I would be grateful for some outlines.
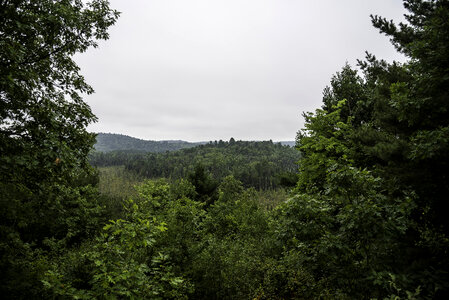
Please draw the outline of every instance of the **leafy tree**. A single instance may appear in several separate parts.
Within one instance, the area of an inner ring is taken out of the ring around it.
[[[388,195],[383,189],[384,181],[367,170],[354,166],[353,144],[349,138],[355,129],[351,124],[351,117],[345,122],[341,121],[342,108],[347,103],[343,99],[330,113],[321,109],[307,115],[306,127],[299,136],[300,146],[303,156],[300,165],[301,172],[295,196],[278,208],[275,229],[278,234],[280,244],[285,246],[284,261],[289,262],[294,257],[303,269],[303,276],[310,275],[318,288],[313,297],[342,298],[385,297],[394,292],[389,287],[389,274],[395,276],[401,263],[398,257],[404,246],[403,241],[406,237],[406,232],[413,224],[409,217],[414,206],[413,195],[406,194]],[[417,287],[408,286],[408,292],[414,292]],[[303,291],[309,297],[313,290]]]
[[[119,219],[111,221],[104,227],[101,235],[92,243],[90,242],[82,248],[69,251],[63,258],[56,261],[50,270],[46,272],[43,282],[53,295],[78,299],[110,298],[169,299],[186,299],[191,288],[188,282],[173,272],[168,256],[157,249],[155,245],[163,232],[167,230],[166,223],[157,221],[148,209],[154,197],[150,196],[136,201],[129,200],[126,204],[127,214],[124,219]],[[156,186],[145,188],[148,190]]]
[[[404,1],[404,5],[411,13],[405,17],[409,23],[397,25],[380,17],[373,17],[373,25],[389,37],[396,49],[409,58],[408,62],[402,66],[386,63],[369,56],[367,62],[360,63],[368,83],[372,86],[374,107],[372,120],[368,120],[355,136],[354,141],[360,146],[363,160],[375,162],[371,166],[384,178],[392,193],[404,190],[412,190],[417,196],[415,201],[416,207],[411,217],[417,224],[408,231],[409,254],[406,262],[409,277],[423,288],[424,293],[436,297],[447,298],[449,294],[448,277],[449,260],[447,260],[449,223],[445,212],[448,208],[447,195],[449,191],[448,180],[449,155],[447,150],[449,145],[449,93],[447,88],[449,79],[448,69],[449,39],[449,1]]]
[[[184,179],[171,184],[164,180],[150,180],[137,187],[139,191],[141,200],[148,201],[145,209],[150,215],[155,217],[159,220],[163,221],[167,230],[161,234],[155,245],[159,252],[167,254],[167,261],[171,262],[175,271],[187,278],[192,266],[193,257],[197,254],[198,242],[201,238],[200,231],[205,214],[204,203],[195,201],[192,196],[195,196],[195,190],[193,185],[188,181]]]
[[[352,69],[350,65],[346,63],[341,72],[337,72],[331,79],[330,87],[325,87],[323,94],[323,109],[329,112],[334,111],[339,101],[345,99],[346,101],[344,106],[340,107],[340,111],[341,119],[345,121],[350,115],[353,119],[352,125],[357,126],[366,116],[364,115],[371,111],[372,107],[365,108],[362,104],[363,103],[367,104],[368,95],[366,86],[363,78],[358,75],[356,70]]]
[[[97,225],[94,216],[99,214],[99,209],[92,201],[95,192],[79,179],[91,173],[86,157],[94,142],[94,136],[85,130],[86,124],[96,120],[89,107],[82,99],[81,94],[94,92],[92,88],[86,83],[72,57],[76,53],[98,46],[96,40],[108,38],[107,28],[115,23],[119,13],[109,8],[109,3],[104,0],[95,0],[85,5],[82,0],[62,1],[43,1],[8,0],[0,2],[0,122],[0,195],[1,275],[0,293],[16,297],[38,297],[40,284],[37,280],[41,271],[37,257],[48,250],[75,243],[93,231]]]
[[[189,276],[194,281],[196,288],[193,295],[195,299],[248,299],[255,296],[264,276],[263,262],[268,255],[265,250],[269,240],[268,233],[268,219],[265,212],[258,204],[255,199],[255,195],[253,189],[243,190],[242,183],[231,176],[227,176],[219,186],[219,197],[216,202],[209,207],[202,223],[200,232],[201,240],[197,241],[195,254],[192,259]]]
[[[389,69],[377,70],[382,63],[372,59],[361,65],[369,78],[376,76],[382,79],[391,74],[396,77],[394,82],[390,80],[387,93],[380,95],[376,109],[376,115],[389,114],[390,118],[376,118],[375,124],[383,135],[390,139],[395,139],[397,147],[396,157],[388,163],[383,163],[381,167],[385,174],[389,172],[397,176],[401,185],[410,186],[419,194],[420,210],[419,214],[427,211],[424,219],[438,226],[442,226],[447,233],[449,229],[449,223],[443,211],[447,206],[446,196],[449,191],[447,183],[448,174],[449,116],[448,92],[449,78],[449,37],[449,1],[405,1],[405,7],[412,13],[406,17],[409,24],[401,24],[397,27],[393,22],[377,17],[373,17],[373,25],[391,38],[393,45],[410,59],[401,72],[407,75],[400,77]],[[378,141],[373,141],[361,139],[362,143],[368,150],[368,155],[378,157]],[[375,91],[385,88],[381,85]]]

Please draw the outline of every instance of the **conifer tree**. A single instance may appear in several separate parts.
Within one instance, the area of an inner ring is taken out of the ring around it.
[[[419,297],[427,299],[446,299],[449,293],[448,260],[449,220],[446,216],[449,172],[449,33],[449,0],[422,1],[418,0],[405,0],[404,5],[408,12],[405,23],[396,24],[379,16],[372,16],[373,25],[390,38],[396,49],[408,58],[406,63],[389,63],[368,53],[365,61],[359,61],[363,76],[347,66],[331,80],[331,86],[325,90],[323,109],[313,114],[306,114],[306,128],[298,136],[298,142],[303,158],[300,162],[301,173],[297,189],[298,200],[292,200],[290,207],[298,208],[294,204],[319,203],[303,220],[300,213],[296,221],[302,224],[300,232],[310,232],[319,223],[322,231],[307,242],[295,236],[310,255],[312,273],[317,264],[322,265],[315,279],[332,287],[331,293],[341,292],[356,298],[367,294],[371,297]],[[355,278],[350,265],[360,265],[359,271],[366,262],[368,268]],[[349,256],[336,251],[350,246]],[[363,206],[364,220],[358,219],[357,212]],[[328,269],[331,265],[338,266],[333,271]],[[370,224],[371,229],[365,227],[364,223]],[[334,278],[337,269],[340,277]]]

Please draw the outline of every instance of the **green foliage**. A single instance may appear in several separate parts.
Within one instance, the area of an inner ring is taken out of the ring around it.
[[[268,219],[266,213],[255,200],[255,194],[253,190],[243,190],[242,183],[231,177],[227,177],[219,186],[219,199],[209,208],[201,226],[200,235],[202,239],[196,244],[196,254],[193,258],[190,274],[195,283],[196,289],[194,296],[199,299],[243,299],[255,296],[256,292],[263,280],[263,261],[266,256],[266,245],[269,241],[268,230]]]
[[[356,70],[354,70],[347,64],[343,67],[341,72],[337,72],[331,79],[330,87],[325,87],[323,94],[323,109],[330,112],[334,111],[339,106],[341,119],[345,121],[350,117],[353,119],[353,124],[356,126],[365,118],[367,114],[369,115],[372,109],[367,92],[364,80],[358,75]],[[340,105],[339,102],[343,99],[347,100],[344,105]]]
[[[103,297],[110,299],[129,298],[174,299],[183,299],[190,290],[189,284],[181,277],[174,274],[168,260],[168,256],[158,251],[154,246],[162,233],[167,230],[166,224],[158,221],[147,212],[146,208],[153,198],[148,198],[144,201],[136,202],[130,200],[127,204],[127,214],[126,219],[119,219],[111,222],[104,227],[101,235],[84,249],[70,251],[47,272],[43,283],[54,295],[82,299],[89,299]]]
[[[324,110],[318,109],[315,114],[309,113],[304,115],[306,119],[305,129],[298,133],[298,147],[303,157],[299,163],[300,172],[299,174],[298,191],[317,192],[321,193],[331,187],[326,185],[328,177],[332,174],[332,170],[341,165],[351,165],[351,151],[349,137],[351,133],[351,117],[347,120],[342,120],[340,115],[341,109],[348,101],[343,100],[333,107],[333,112],[328,112]]]
[[[298,262],[332,298],[342,297],[409,298],[417,297],[427,299],[446,298],[448,294],[448,246],[446,208],[448,157],[446,149],[448,121],[447,82],[448,24],[449,7],[447,1],[428,1],[411,0],[403,2],[411,14],[406,16],[408,23],[397,26],[392,22],[373,16],[373,25],[392,38],[395,47],[411,59],[406,64],[388,63],[368,54],[366,60],[359,62],[363,72],[363,77],[346,65],[331,81],[331,86],[325,90],[323,109],[305,115],[307,127],[298,134],[298,145],[303,157],[300,162],[300,174],[295,197],[280,207],[276,221],[280,244],[286,245],[285,254],[299,251]],[[314,297],[324,297],[320,293]]]
[[[166,153],[138,153],[119,151],[104,153],[91,153],[90,162],[95,166],[112,166],[124,165],[126,169],[146,178],[163,178],[178,179],[185,178],[194,173],[197,166],[201,165],[206,173],[210,173],[213,179],[219,181],[228,175],[232,175],[243,183],[245,187],[254,187],[258,189],[269,189],[278,188],[284,185],[291,186],[297,171],[296,162],[299,158],[299,153],[293,148],[279,144],[274,144],[270,141],[260,142],[248,142],[242,141],[226,142],[221,141],[209,143],[192,148]]]
[[[87,156],[94,142],[94,136],[86,131],[85,126],[96,120],[88,105],[82,101],[81,95],[93,92],[92,88],[86,83],[72,57],[75,54],[97,46],[97,40],[108,38],[107,29],[115,23],[119,13],[109,8],[108,1],[95,0],[86,5],[81,1],[0,1],[0,30],[1,34],[0,51],[0,255],[1,284],[0,293],[15,298],[37,298],[44,297],[39,279],[42,274],[43,265],[39,263],[48,253],[79,243],[84,239],[92,236],[98,226],[99,207],[96,202],[96,191],[90,186],[93,173],[87,162]]]
[[[155,252],[160,252],[166,254],[167,262],[172,267],[171,271],[186,279],[194,288],[192,299],[245,299],[256,295],[263,283],[266,266],[263,262],[270,257],[267,245],[272,241],[269,235],[267,211],[257,201],[257,192],[253,190],[245,190],[240,182],[230,176],[224,179],[218,187],[218,199],[205,210],[206,203],[189,198],[196,195],[195,188],[189,180],[182,180],[170,183],[166,180],[148,180],[138,187],[139,197],[135,202],[150,215],[163,222],[167,230],[159,234],[154,243]]]
[[[232,237],[233,234],[238,234],[239,237],[248,236],[254,238],[263,235],[267,228],[265,213],[257,203],[255,197],[253,190],[243,190],[242,183],[231,177],[227,177],[220,185],[219,189],[220,193],[219,199],[211,208],[203,225],[206,232],[211,233],[219,237]]]
[[[194,192],[194,188],[188,180],[181,180],[170,185],[166,180],[149,180],[137,187],[139,194],[138,200],[136,200],[148,214],[158,219],[163,221],[167,230],[163,232],[155,245],[162,252],[167,254],[175,269],[179,272],[184,272],[189,269],[191,262],[191,258],[194,253],[195,245],[200,238],[199,231],[206,212],[203,209],[204,203],[198,202],[188,197]]]
[[[193,186],[195,190],[194,198],[198,201],[205,203],[207,207],[208,206],[214,203],[218,197],[217,191],[218,183],[211,178],[210,174],[207,173],[202,165],[198,164],[190,174],[188,174],[188,180]]]
[[[405,7],[411,12],[407,17],[408,24],[401,24],[397,26],[393,23],[377,17],[373,18],[373,25],[390,37],[398,50],[411,59],[397,71],[398,67],[379,68],[380,63],[372,57],[362,66],[368,82],[375,76],[385,83],[385,93],[379,93],[380,87],[373,87],[373,92],[380,94],[376,102],[385,104],[376,107],[376,115],[389,114],[389,119],[375,118],[365,130],[365,139],[360,133],[355,140],[360,146],[366,159],[379,161],[375,166],[378,173],[387,180],[388,184],[399,190],[411,189],[416,195],[416,207],[412,214],[412,218],[417,224],[415,229],[410,234],[411,243],[415,245],[413,253],[409,255],[412,276],[415,286],[421,285],[421,294],[443,298],[449,296],[448,274],[444,269],[449,269],[449,262],[447,258],[449,223],[446,216],[448,187],[447,183],[448,173],[448,162],[447,147],[449,120],[448,94],[447,87],[449,79],[448,70],[449,63],[447,57],[449,50],[448,36],[449,32],[449,3],[445,1],[405,1]],[[376,140],[372,132],[377,132],[391,142],[389,160],[385,161],[378,151],[383,142]]]
[[[109,8],[107,2],[98,0],[86,5],[75,1],[2,1],[0,32],[4,38],[1,42],[0,163],[0,241],[1,293],[11,298],[142,299],[397,299],[445,299],[449,296],[447,195],[449,130],[448,73],[449,2],[445,0],[405,0],[404,5],[411,12],[406,17],[408,24],[396,24],[375,16],[372,24],[390,37],[398,50],[410,58],[405,64],[388,63],[368,54],[365,61],[359,62],[363,76],[347,65],[332,78],[324,93],[322,109],[305,114],[305,128],[298,133],[297,146],[301,154],[298,175],[294,162],[300,155],[293,149],[269,142],[220,141],[171,153],[150,154],[123,152],[93,153],[90,160],[97,165],[125,166],[99,170],[99,175],[87,165],[87,155],[94,139],[84,128],[94,117],[79,95],[91,91],[70,56],[97,44],[94,40],[107,38],[106,29],[116,21],[117,13]],[[282,182],[289,185],[296,180],[297,184],[289,200],[284,201],[287,192],[274,190]],[[151,178],[131,192],[130,186],[144,177]],[[95,186],[99,183],[102,194],[100,200]]]

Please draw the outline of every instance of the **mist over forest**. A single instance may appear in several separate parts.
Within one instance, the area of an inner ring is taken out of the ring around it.
[[[87,126],[99,120],[85,99],[94,92],[73,56],[100,46],[107,49],[111,29],[122,16],[108,1],[0,0],[0,257],[0,295],[5,299],[449,299],[449,220],[447,216],[449,184],[449,0],[404,0],[405,18],[399,22],[371,14],[371,25],[389,39],[394,48],[406,60],[390,62],[368,52],[354,66],[347,63],[330,77],[319,107],[303,114],[304,126],[298,129],[295,141],[258,140],[220,139],[223,130],[211,122],[208,127],[217,129],[217,140],[190,142],[181,139],[145,140],[122,134],[92,133]],[[236,123],[248,132],[253,117],[262,112],[264,105],[253,105],[255,112],[233,110],[236,115],[247,113],[248,123]],[[201,128],[202,123],[176,107],[172,107],[183,122],[191,117],[192,128]],[[261,130],[284,128],[269,118],[261,126]],[[134,107],[124,98],[122,110],[146,110]],[[262,19],[270,17],[269,9],[259,12]],[[290,107],[290,103],[279,101],[277,105]],[[225,115],[233,115],[220,106]]]

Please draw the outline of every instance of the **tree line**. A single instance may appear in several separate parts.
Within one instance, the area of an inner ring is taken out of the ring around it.
[[[90,154],[89,161],[94,166],[115,166],[124,165],[126,169],[144,178],[167,178],[176,179],[185,178],[192,173],[197,165],[201,165],[208,174],[215,180],[219,181],[228,175],[232,175],[243,183],[245,187],[254,187],[258,189],[272,189],[284,186],[295,186],[297,179],[297,162],[300,156],[299,152],[293,148],[269,141],[258,142],[236,141],[231,138],[229,142],[217,141],[187,149],[162,153],[138,153],[126,151],[117,151],[105,153],[101,152],[94,152]]]

